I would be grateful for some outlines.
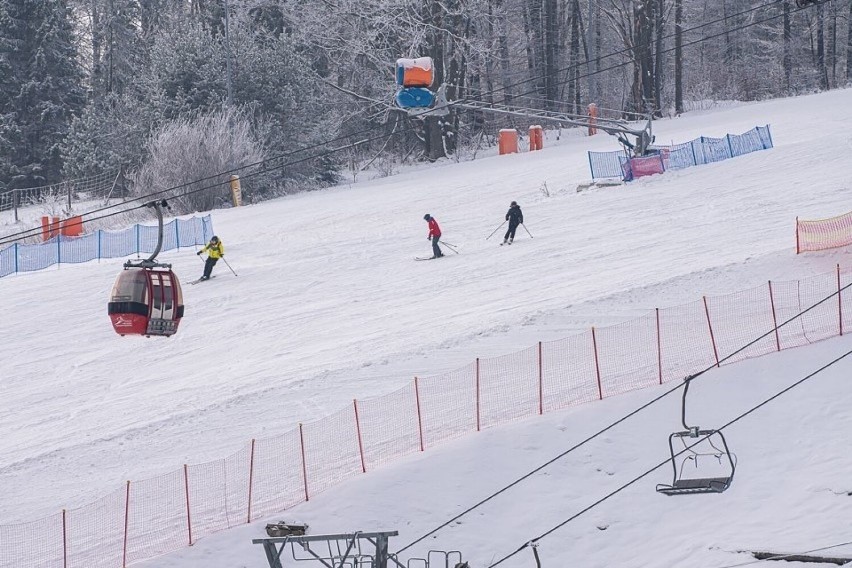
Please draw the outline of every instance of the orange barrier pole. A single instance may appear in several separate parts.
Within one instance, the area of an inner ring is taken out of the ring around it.
[[[598,115],[598,107],[594,102],[588,105],[589,120],[588,135],[591,136],[595,135],[597,132],[596,124]]]

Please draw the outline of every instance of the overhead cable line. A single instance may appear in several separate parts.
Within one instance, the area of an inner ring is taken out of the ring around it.
[[[284,159],[294,155],[384,128],[383,124],[364,128],[359,131],[345,134],[298,149],[188,182],[128,199],[118,203],[88,211],[78,216],[89,222],[110,217],[145,207],[145,203],[153,199],[161,197],[192,185]],[[273,166],[268,166],[259,171],[244,175],[244,179],[314,159],[330,155],[365,143],[400,134],[410,132],[414,128],[405,128],[391,133],[365,139],[324,152]],[[783,16],[779,14],[691,41],[681,47],[686,47],[773,20]],[[41,232],[41,228],[34,228],[0,237],[0,245],[6,244],[38,236]],[[759,6],[730,16],[685,29],[684,34],[755,10],[765,8],[784,0],[772,0]],[[598,69],[575,78],[557,82],[556,85],[561,85],[573,80],[585,78],[610,71],[633,63],[632,59],[603,69]],[[484,95],[498,93],[506,89],[543,78],[539,76],[484,92]],[[171,197],[181,197],[222,186],[223,181]],[[144,202],[110,214],[93,216],[134,202]],[[629,52],[630,48],[625,49],[595,58],[596,62],[617,55]],[[577,67],[589,64],[587,60],[556,71],[560,73],[569,71]],[[538,88],[511,96],[518,97],[538,93]],[[428,109],[419,115],[423,116],[433,113],[437,109]],[[449,102],[448,105],[461,104],[470,99]],[[675,49],[670,47],[661,53],[667,53]],[[804,10],[809,7],[797,8],[793,12]],[[822,0],[813,5],[824,3],[829,0]]]
[[[486,503],[559,460],[591,441],[685,386],[686,380],[654,398],[596,432],[544,463],[479,501],[440,525],[414,540],[397,551],[397,555],[439,531]],[[781,328],[808,313],[852,286],[851,282],[810,306],[719,360],[718,364],[714,364],[687,378],[693,381],[698,378],[774,333]],[[670,462],[672,458],[661,463],[664,464]],[[657,465],[651,472],[661,466]]]
[[[594,508],[647,476],[661,467],[669,463],[673,459],[687,452],[693,447],[708,439],[709,435],[700,439],[671,457],[661,462],[634,478],[555,526],[524,544],[514,551],[488,566],[487,568],[494,568],[526,548],[534,545],[557,530],[563,527],[583,514]],[[753,413],[783,395],[846,358],[852,354],[851,349],[821,367],[732,419],[716,430],[721,431]]]

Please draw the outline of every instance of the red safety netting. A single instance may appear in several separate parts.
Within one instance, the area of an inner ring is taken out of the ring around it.
[[[477,430],[476,375],[476,363],[471,363],[461,369],[438,376],[416,379],[424,443],[425,447],[431,447],[442,441],[460,436]]]
[[[189,545],[189,527],[186,496],[186,482],[183,468],[174,472],[149,479],[130,483],[129,488],[127,531],[126,564],[132,563],[170,552]]]
[[[304,478],[299,429],[297,428],[277,437],[256,440],[254,446],[253,471],[251,477],[252,481],[251,518],[263,517],[289,508],[306,500],[306,483]]]
[[[538,347],[532,347],[515,353],[489,359],[479,359],[479,411],[481,428],[489,427],[531,416],[539,413],[539,376]]]
[[[808,251],[815,251],[845,246],[852,243],[852,211],[836,217],[818,220],[796,220],[796,231],[797,253]]]
[[[660,383],[659,357],[656,318],[653,312],[639,318],[616,325],[595,329],[595,342],[597,349],[603,396],[607,397]]]
[[[125,526],[126,488],[121,488],[94,502],[78,508],[67,511],[67,538],[68,568],[121,568],[123,559]]]
[[[319,493],[341,481],[362,472],[361,455],[359,449],[354,409],[350,406],[317,421],[303,425],[303,438],[305,458],[306,476],[308,483],[308,496]]]
[[[778,350],[776,339],[771,332],[775,326],[773,322],[772,304],[769,293],[769,285],[716,297],[706,297],[707,309],[720,360],[724,363],[731,363],[749,358],[760,356]],[[747,348],[742,348],[767,333],[768,335]]]
[[[659,309],[660,341],[660,356],[663,382],[680,379],[705,369],[717,362],[716,350],[714,346],[714,339],[711,333],[704,301],[700,300],[681,306]]]
[[[641,317],[490,359],[478,359],[463,368],[437,376],[416,379],[401,389],[377,398],[355,402],[331,415],[273,438],[254,440],[224,459],[194,465],[151,479],[131,483],[90,504],[34,522],[0,526],[0,567],[120,568],[186,546],[203,536],[285,510],[348,478],[442,442],[484,428],[682,378],[718,364],[734,362],[848,333],[852,326],[852,291],[837,292],[852,282],[852,270],[838,270],[799,281],[775,282],[727,295],[706,297],[686,305],[654,310]]]
[[[19,524],[0,526],[0,567],[5,568],[53,568],[63,566],[65,536],[63,529],[63,514],[59,513],[39,520]]]
[[[547,412],[600,399],[601,393],[597,377],[593,336],[592,331],[560,340],[542,343],[542,387],[544,412]]]
[[[421,449],[418,421],[416,394],[413,381],[401,389],[381,397],[357,402],[361,437],[365,460],[365,467],[368,471],[380,465]]]

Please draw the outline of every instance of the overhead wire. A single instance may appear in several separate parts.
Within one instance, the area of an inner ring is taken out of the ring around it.
[[[89,222],[104,219],[146,207],[146,203],[161,196],[183,197],[222,186],[224,182],[219,182],[176,195],[172,195],[178,190],[219,177],[281,160],[291,156],[374,131],[385,125],[367,127],[359,131],[348,133],[270,158],[261,160],[167,188],[131,198],[118,203],[90,210],[78,216]],[[314,159],[330,155],[366,143],[413,130],[412,128],[404,128],[393,132],[362,140],[324,152],[262,169],[243,176],[244,179]],[[779,14],[691,41],[681,47],[686,47],[736,31],[748,28],[784,16]],[[686,33],[782,2],[784,0],[771,0],[771,1],[733,15],[682,30]],[[41,233],[41,228],[34,228],[0,237],[0,246],[37,236]],[[610,71],[631,64],[630,60],[602,69],[597,69],[582,76],[556,83],[557,85]],[[494,89],[490,93],[499,93],[505,89],[542,79],[538,76]],[[613,56],[631,51],[628,47],[622,50],[595,58],[596,62]],[[108,214],[93,216],[137,201],[142,203]],[[587,60],[556,71],[562,73],[583,65],[589,65]],[[521,97],[525,95],[537,93],[537,88],[514,96]],[[461,104],[469,99],[449,102],[448,106]],[[428,115],[438,109],[427,109],[420,116]],[[830,0],[822,0],[812,5],[824,3]],[[669,47],[663,53],[675,50]],[[806,6],[792,12],[810,8]]]
[[[522,545],[514,551],[491,564],[486,568],[494,568],[523,550],[563,527],[583,514],[596,507],[670,462],[675,458],[687,452],[692,448],[711,437],[707,435],[677,453],[634,478],[555,526]],[[742,413],[715,430],[720,432],[746,417],[836,364],[852,354],[851,349],[826,364]]]
[[[412,541],[398,550],[398,554],[410,548],[510,489],[542,470],[556,462],[630,418],[684,387],[685,381],[650,400],[552,458],[521,476],[505,486],[487,496],[433,529]],[[756,338],[706,368],[686,378],[690,380],[695,380],[769,336],[786,325],[806,314],[852,286],[851,282],[803,310]]]
[[[796,553],[777,554],[762,558],[735,564],[727,565],[718,568],[738,568],[755,564],[768,560],[774,561],[777,560],[784,560],[793,558],[797,556],[802,556],[846,546],[852,545],[852,541],[849,541],[825,546],[805,551],[796,552]]]

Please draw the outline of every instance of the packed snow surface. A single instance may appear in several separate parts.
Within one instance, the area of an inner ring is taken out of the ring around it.
[[[252,437],[273,435],[362,399],[386,393],[418,377],[446,372],[469,362],[628,319],[645,310],[752,287],[770,280],[791,280],[849,265],[847,249],[795,256],[794,218],[826,218],[848,212],[851,90],[704,111],[654,124],[658,143],[744,132],[757,125],[771,124],[775,148],[714,164],[645,178],[624,186],[576,190],[589,179],[586,151],[616,150],[613,138],[547,135],[544,151],[422,166],[395,176],[213,213],[213,224],[237,277],[220,261],[213,281],[185,288],[186,316],[177,335],[169,339],[116,336],[109,323],[105,304],[121,260],[62,267],[0,279],[4,303],[0,413],[0,525],[30,519],[90,501],[132,479],[152,477],[181,465],[223,457]],[[732,427],[741,470],[733,488],[721,496],[667,499],[652,491],[670,473],[663,468],[541,542],[544,566],[728,566],[744,560],[737,551],[773,548],[795,551],[851,540],[840,527],[848,516],[848,389],[849,363],[845,359],[808,386]],[[460,440],[332,489],[293,511],[319,532],[395,529],[402,545],[656,394],[643,390]],[[424,548],[457,548],[483,567],[664,459],[667,432],[679,427],[678,399],[667,402],[534,477],[527,485],[442,532]],[[696,412],[721,423],[849,349],[846,337],[722,368],[697,389]],[[264,566],[261,549],[246,543],[261,530],[254,525],[201,541],[195,548],[148,563],[162,566]],[[424,213],[432,214],[460,253],[433,262],[412,262],[430,252]],[[531,237],[521,228],[512,247],[497,247],[502,230],[488,241],[513,199],[520,203]],[[202,266],[192,249],[161,254],[185,282],[199,277]],[[525,551],[506,565],[532,565],[532,553]]]

